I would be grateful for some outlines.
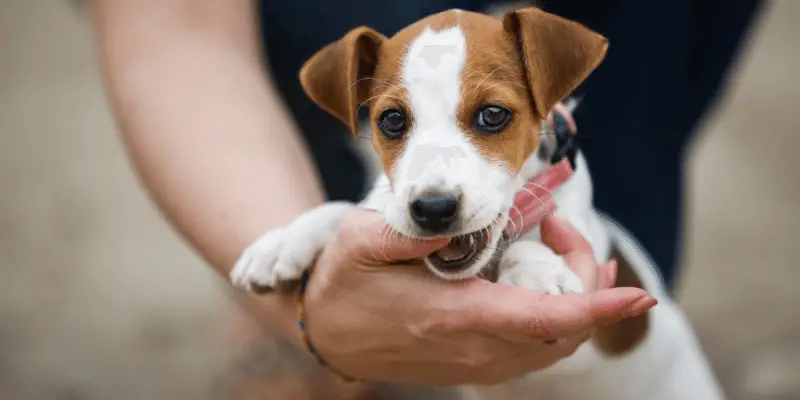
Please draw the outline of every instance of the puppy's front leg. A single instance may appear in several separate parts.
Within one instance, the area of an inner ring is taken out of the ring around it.
[[[509,246],[500,261],[498,282],[543,292],[552,295],[558,295],[568,293],[581,293],[583,289],[582,283],[576,274],[570,270],[563,258],[555,253],[543,243],[535,241],[516,241]]]
[[[299,279],[305,270],[309,268],[323,248],[331,241],[339,226],[342,217],[356,205],[351,203],[339,202],[329,202],[306,212],[295,219],[290,225],[267,232],[246,249],[235,265],[230,275],[233,285],[241,289],[261,293],[274,289],[279,282]]]

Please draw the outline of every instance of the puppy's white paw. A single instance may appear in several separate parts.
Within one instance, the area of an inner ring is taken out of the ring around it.
[[[304,257],[296,257],[285,252],[287,242],[291,240],[291,227],[269,231],[254,242],[243,254],[237,262],[230,276],[233,285],[241,289],[258,293],[268,292],[276,287],[279,282],[299,279],[307,266],[286,261]],[[314,250],[309,248],[308,251]]]
[[[557,295],[569,293],[579,293],[583,292],[583,286],[579,278],[569,268],[561,256],[557,255],[549,248],[540,242],[528,241],[520,241],[512,244],[503,256],[500,262],[500,275],[497,282],[543,292],[552,295]]]
[[[317,256],[332,238],[338,227],[341,217],[353,206],[346,203],[328,203],[299,216],[290,226],[267,232],[246,249],[233,268],[230,278],[234,286],[241,289],[258,293],[264,293],[276,288],[280,282],[300,279],[304,271],[313,264]]]
[[[265,292],[275,286],[277,280],[274,271],[274,266],[280,252],[284,239],[285,233],[285,229],[275,229],[261,236],[250,246],[245,251],[235,265],[230,275],[231,280],[234,286],[244,290],[256,292]]]

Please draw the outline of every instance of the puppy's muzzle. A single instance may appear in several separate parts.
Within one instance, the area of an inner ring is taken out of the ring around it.
[[[459,192],[447,192],[438,190],[424,192],[414,198],[409,204],[409,213],[413,221],[426,236],[451,236],[451,242],[444,248],[426,257],[427,265],[444,277],[456,277],[471,267],[487,247],[489,240],[489,232],[483,229],[478,231],[458,234],[454,235],[460,228],[459,220],[462,215],[461,205],[462,197]]]
[[[440,234],[446,232],[453,224],[457,220],[459,212],[459,198],[455,195],[451,193],[429,193],[418,196],[410,203],[409,210],[412,220],[424,231],[431,234]]]

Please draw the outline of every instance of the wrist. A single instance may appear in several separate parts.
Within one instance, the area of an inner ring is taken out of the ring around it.
[[[338,371],[329,365],[319,353],[311,340],[308,331],[308,324],[305,305],[305,297],[312,270],[308,268],[303,274],[296,293],[296,297],[298,313],[298,319],[299,341],[306,351],[312,355],[320,365],[336,376],[341,383],[358,383],[359,381]]]

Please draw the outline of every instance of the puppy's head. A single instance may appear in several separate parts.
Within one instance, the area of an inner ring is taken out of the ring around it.
[[[578,24],[532,7],[509,12],[500,20],[481,14],[453,10],[429,16],[388,38],[367,27],[356,28],[339,40],[323,48],[306,63],[300,75],[304,89],[314,102],[349,126],[355,135],[359,130],[357,114],[360,107],[369,107],[373,147],[379,154],[390,185],[386,189],[390,194],[385,212],[388,224],[399,233],[413,237],[454,236],[451,245],[426,260],[433,271],[442,277],[456,279],[474,276],[491,259],[506,224],[515,193],[523,186],[525,178],[537,172],[547,164],[547,157],[530,157],[540,145],[540,126],[554,105],[577,87],[597,66],[605,55],[608,43],[603,37]]]

